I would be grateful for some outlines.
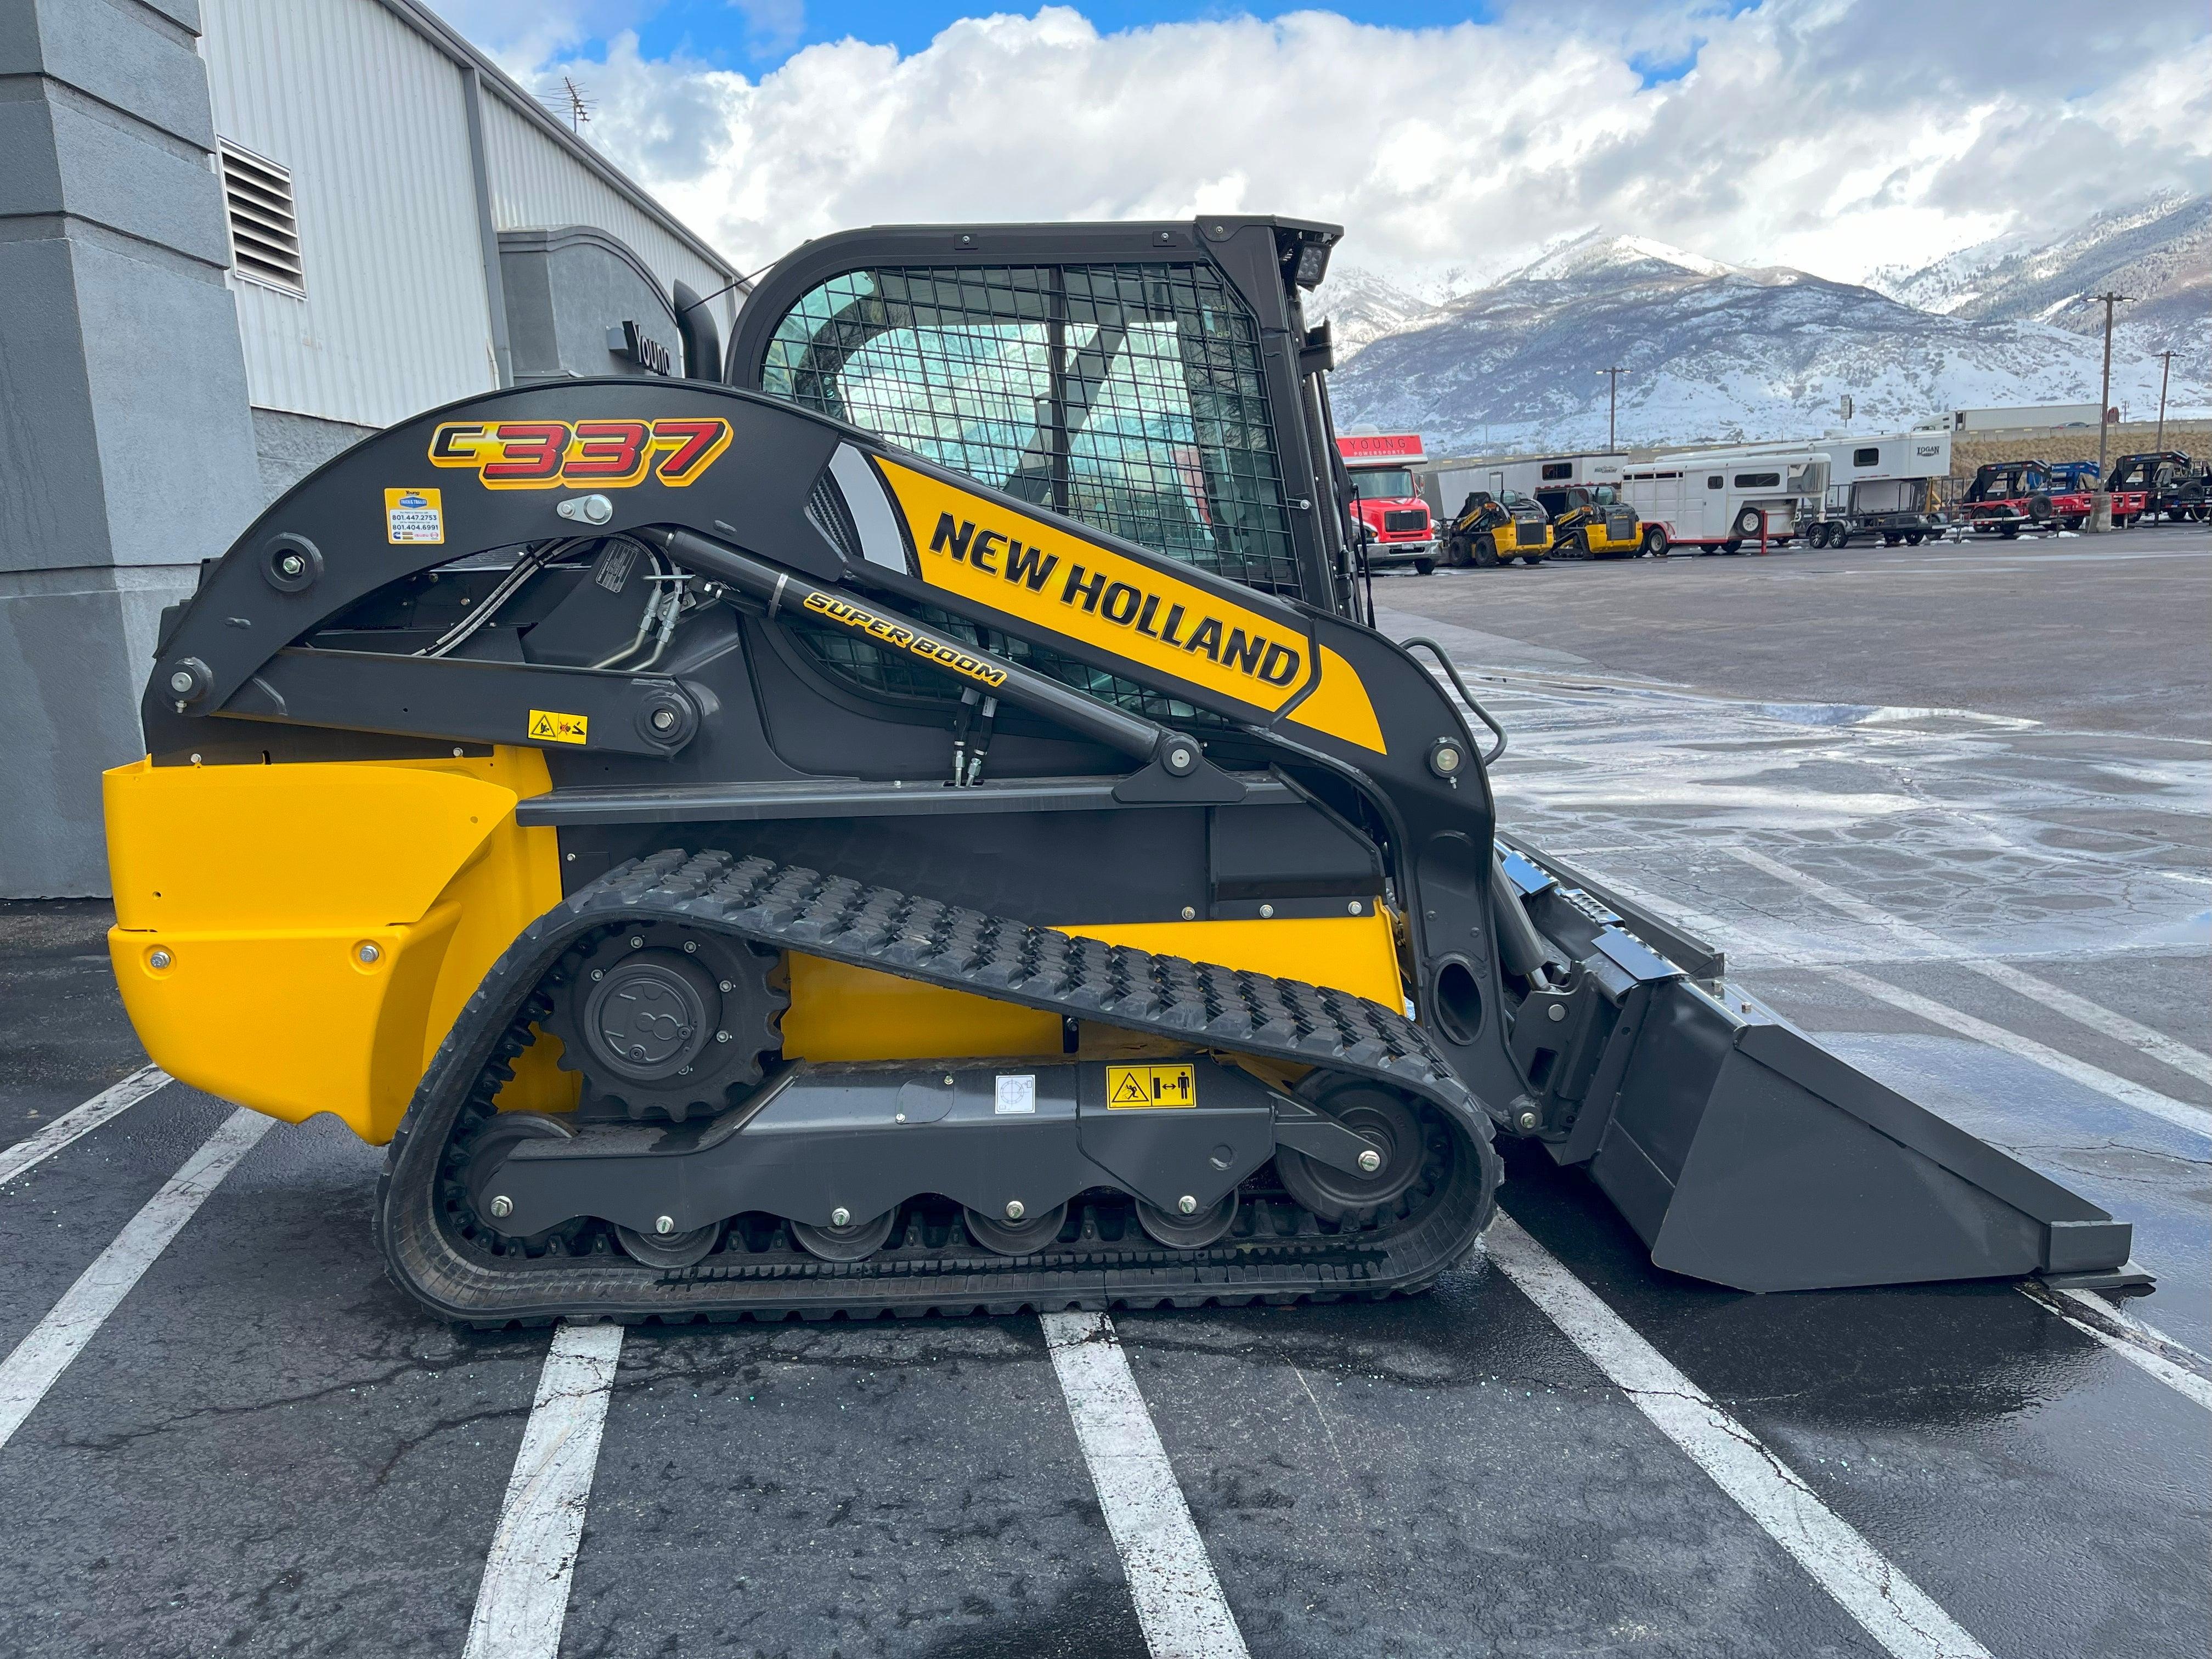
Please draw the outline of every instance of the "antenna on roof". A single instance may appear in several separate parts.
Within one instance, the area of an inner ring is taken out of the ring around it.
[[[580,133],[581,125],[589,120],[597,101],[589,98],[586,88],[564,75],[555,89],[541,95],[539,100],[550,112],[568,120],[574,131]]]

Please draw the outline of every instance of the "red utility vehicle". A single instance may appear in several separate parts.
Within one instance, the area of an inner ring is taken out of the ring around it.
[[[2094,505],[2092,490],[2083,485],[2093,483],[2094,465],[2070,464],[2061,469],[2039,460],[1988,463],[1979,468],[1960,505],[1961,518],[1969,530],[2016,538],[2022,527],[2079,529],[2088,521]],[[2114,493],[2112,499],[2112,521],[2117,525],[2130,523],[2144,511],[2147,498],[2142,491]]]
[[[1410,562],[1419,574],[1431,574],[1437,563],[1437,538],[1432,514],[1417,489],[1413,470],[1426,462],[1423,440],[1419,434],[1356,433],[1340,435],[1336,441],[1355,490],[1352,509],[1365,531],[1366,562],[1370,568]]]

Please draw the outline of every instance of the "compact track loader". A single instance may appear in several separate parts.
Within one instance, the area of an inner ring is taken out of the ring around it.
[[[1446,532],[1446,562],[1459,567],[1495,568],[1518,559],[1524,565],[1540,564],[1553,550],[1553,526],[1543,507],[1533,499],[1510,491],[1504,500],[1488,491],[1469,491]]]
[[[1473,1249],[1493,1212],[1504,1135],[1587,1169],[1668,1268],[1753,1291],[2039,1273],[2071,1285],[2130,1284],[2129,1227],[1850,1068],[1729,984],[1718,953],[1498,828],[1472,702],[1362,620],[1322,368],[1301,307],[1340,233],[1302,222],[1243,217],[1182,223],[869,230],[807,244],[749,298],[719,383],[695,317],[690,380],[610,379],[514,388],[438,409],[360,443],[277,500],[163,622],[143,714],[149,757],[106,777],[119,984],[150,1054],[179,1079],[289,1121],[328,1112],[388,1152],[376,1226],[392,1274],[428,1307],[465,1322],[894,1313],[1379,1296],[1422,1289]]]
[[[1562,558],[1635,557],[1644,550],[1646,526],[1612,484],[1599,484],[1539,491],[1535,499],[1551,517],[1554,554]]]

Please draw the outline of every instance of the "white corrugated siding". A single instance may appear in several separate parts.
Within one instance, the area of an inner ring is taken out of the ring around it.
[[[444,53],[372,0],[200,0],[216,127],[220,134],[292,169],[307,297],[303,301],[234,279],[251,396],[257,405],[376,427],[496,385],[460,71]]]
[[[666,286],[680,278],[702,295],[712,295],[731,278],[702,258],[611,185],[586,168],[521,114],[511,108],[486,86],[483,112],[488,168],[495,222],[497,229],[551,228],[574,224],[594,226],[615,236],[630,247]],[[713,309],[726,343],[732,312],[727,295],[715,301]]]

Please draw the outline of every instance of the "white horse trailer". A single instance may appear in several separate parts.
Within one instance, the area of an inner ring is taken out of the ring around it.
[[[1680,455],[1623,465],[1620,475],[1622,494],[1644,522],[1659,526],[1668,544],[1732,553],[1764,535],[1769,544],[1785,544],[1820,516],[1829,483],[1829,455],[1808,448],[1785,452],[1731,451]]]
[[[1583,453],[1509,462],[1503,467],[1507,487],[1530,495],[1577,487],[1619,486],[1629,456],[1618,453]]]

